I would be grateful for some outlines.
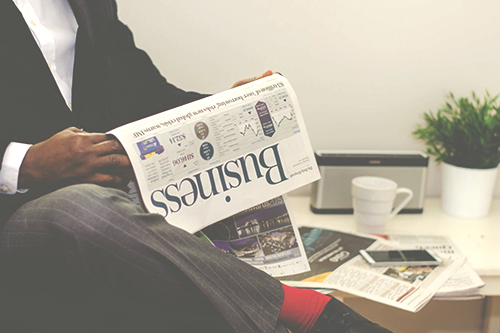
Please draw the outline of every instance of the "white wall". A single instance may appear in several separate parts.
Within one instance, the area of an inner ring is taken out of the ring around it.
[[[473,90],[482,95],[486,88],[493,94],[500,93],[500,1],[496,0],[287,0],[273,0],[151,1],[118,0],[120,18],[134,31],[137,44],[148,52],[162,72],[171,82],[184,89],[213,93],[226,89],[239,78],[257,75],[269,68],[283,73],[293,85],[299,98],[314,149],[353,149],[424,150],[424,145],[413,138],[411,133],[424,111],[435,110],[444,103],[447,92],[452,90],[457,96],[468,95]],[[428,184],[428,196],[439,195],[440,171],[432,161]],[[500,196],[500,181],[495,194]]]

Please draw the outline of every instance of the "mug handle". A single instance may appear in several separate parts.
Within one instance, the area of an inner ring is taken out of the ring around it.
[[[396,191],[396,196],[399,194],[406,194],[407,196],[397,207],[393,209],[392,213],[390,214],[389,219],[391,219],[403,209],[413,197],[413,192],[411,189],[405,188],[398,188]]]

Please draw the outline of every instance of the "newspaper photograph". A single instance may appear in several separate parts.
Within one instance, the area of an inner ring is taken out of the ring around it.
[[[289,209],[286,196],[280,196],[250,208],[223,220],[210,225],[201,231],[208,241],[223,251],[233,255],[243,261],[276,277],[300,273],[310,270],[309,265],[297,226]]]
[[[358,253],[363,246],[368,250],[384,250],[395,249],[394,243],[378,238],[344,233],[332,230],[303,227],[299,229],[310,264],[311,272],[280,278],[283,283],[297,287],[324,289],[335,289],[408,311],[417,312],[426,304],[441,287],[466,261],[465,257],[457,253],[441,256],[444,262],[439,266],[417,266],[371,267]],[[316,258],[324,258],[326,263],[320,268],[312,262]],[[341,254],[345,245],[354,239],[355,245]],[[308,247],[311,242],[315,247]],[[331,265],[330,269],[326,268],[329,263]],[[341,258],[345,255],[346,259]]]
[[[117,128],[109,132],[121,142],[131,161],[141,198],[146,209],[164,216],[169,223],[193,233],[215,222],[319,179],[319,172],[309,140],[296,95],[288,81],[280,75],[273,75],[236,88],[225,91],[203,99]]]

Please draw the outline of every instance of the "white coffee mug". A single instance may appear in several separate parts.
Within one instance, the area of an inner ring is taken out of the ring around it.
[[[397,183],[389,179],[379,177],[367,176],[352,178],[352,185],[351,189],[355,220],[358,232],[375,234],[383,234],[386,222],[390,220],[404,208],[413,197],[413,191],[407,188],[398,188]],[[405,194],[406,196],[402,202],[398,206],[393,209],[395,199],[398,194]]]

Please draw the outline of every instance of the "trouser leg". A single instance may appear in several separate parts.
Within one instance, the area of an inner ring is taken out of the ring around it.
[[[92,185],[78,185],[65,188],[28,203],[17,211],[4,227],[1,237],[2,272],[11,278],[10,283],[29,291],[22,296],[29,300],[30,296],[42,292],[57,304],[68,304],[70,308],[60,309],[71,316],[80,311],[107,313],[100,307],[129,304],[139,309],[144,308],[145,317],[164,312],[168,322],[185,322],[187,326],[199,317],[218,316],[237,332],[271,332],[284,329],[276,323],[283,297],[283,290],[277,280],[181,230],[166,223],[161,216],[145,213],[131,202],[130,198],[123,192]]]

